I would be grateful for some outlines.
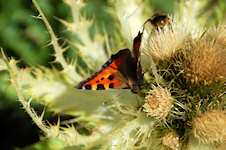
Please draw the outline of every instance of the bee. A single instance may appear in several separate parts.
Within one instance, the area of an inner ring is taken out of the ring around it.
[[[165,12],[157,12],[153,14],[152,17],[147,20],[143,25],[143,28],[147,22],[149,22],[154,26],[157,31],[159,31],[159,27],[162,31],[164,27],[166,25],[168,25],[169,29],[172,31],[173,31],[172,28],[172,27],[169,20],[171,20],[163,13]]]

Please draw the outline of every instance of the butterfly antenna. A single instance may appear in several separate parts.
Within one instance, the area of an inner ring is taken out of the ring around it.
[[[102,105],[105,105],[110,101],[112,100],[110,99],[102,103]]]
[[[102,105],[106,105],[107,103],[113,99],[117,98],[118,97],[124,93],[123,91],[122,93],[121,93],[110,99],[102,103]]]

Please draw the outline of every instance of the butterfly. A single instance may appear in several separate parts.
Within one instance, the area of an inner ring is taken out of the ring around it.
[[[96,72],[90,77],[85,80],[80,82],[75,88],[79,89],[90,90],[100,90],[121,89],[131,89],[131,92],[135,93],[139,93],[139,91],[144,88],[143,87],[145,80],[143,75],[141,66],[140,61],[140,49],[141,41],[143,33],[139,32],[138,31],[138,35],[134,38],[133,43],[133,49],[132,53],[129,49],[124,49],[119,51],[118,53],[111,55],[110,59],[102,66],[100,70]]]
[[[145,80],[142,72],[140,53],[141,53],[140,48],[142,38],[146,23],[149,22],[154,26],[158,32],[160,27],[161,31],[167,23],[169,27],[172,31],[171,25],[169,21],[169,18],[162,12],[158,12],[153,14],[151,18],[146,21],[143,25],[143,30],[142,32],[138,32],[138,35],[134,38],[133,43],[133,49],[132,53],[129,49],[124,49],[113,55],[111,55],[111,58],[104,64],[100,70],[96,72],[90,77],[85,80],[80,82],[75,88],[79,89],[90,90],[99,90],[122,89],[131,89],[131,92],[135,93],[139,93],[140,90],[143,89],[144,83],[145,85]]]

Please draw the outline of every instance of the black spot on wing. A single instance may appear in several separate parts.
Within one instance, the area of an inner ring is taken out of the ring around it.
[[[109,88],[114,88],[114,83],[110,83],[112,84],[109,84]]]
[[[115,76],[111,75],[107,78],[112,81],[114,78],[114,77]]]
[[[104,77],[102,77],[101,80],[104,80]]]
[[[91,86],[92,85],[88,84],[86,86],[85,84],[85,89],[90,90],[91,90]]]
[[[87,87],[84,86],[83,85],[97,77],[97,75],[98,75],[105,70],[106,70],[107,67],[109,67],[109,65],[113,63],[116,59],[120,58],[122,55],[127,55],[125,54],[130,53],[130,50],[128,49],[122,49],[124,50],[120,50],[118,53],[111,55],[111,58],[102,66],[101,70],[100,70],[96,72],[90,77],[85,80],[82,81],[77,85],[74,87],[78,89],[83,89]],[[104,80],[104,79],[105,78],[101,79]],[[86,88],[89,89],[89,88],[90,87]],[[96,83],[98,83],[97,81]]]
[[[104,90],[105,88],[103,84],[98,84],[97,86],[97,90]]]

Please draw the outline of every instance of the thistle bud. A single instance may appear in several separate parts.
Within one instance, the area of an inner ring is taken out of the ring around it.
[[[143,105],[145,113],[146,112],[148,113],[146,114],[154,117],[158,119],[165,119],[173,105],[174,98],[171,96],[170,92],[166,89],[164,89],[160,87],[154,87],[152,91],[151,89],[148,94],[145,98],[145,104]]]
[[[204,39],[200,41],[195,43],[193,48],[190,50],[186,56],[185,60],[186,64],[185,71],[185,75],[187,76],[191,83],[197,83],[197,84],[201,83],[205,85],[207,85],[213,82],[224,79],[226,75],[226,63],[225,65],[226,59],[226,50],[217,45],[209,42]]]
[[[198,117],[194,118],[193,123],[193,130],[195,137],[205,143],[210,144],[212,143],[219,144],[226,142],[226,117],[225,112],[218,110],[214,110],[206,112]]]
[[[163,30],[156,31],[156,33],[150,36],[149,34],[148,38],[143,42],[147,42],[145,44],[144,51],[147,55],[151,55],[155,60],[158,60],[163,61],[171,59],[177,51],[181,49],[184,45],[184,41],[185,41],[187,35],[187,31],[183,30],[184,28],[184,24],[180,24],[178,20],[175,17],[175,22],[170,25],[172,25],[172,29],[165,27],[163,32]],[[149,32],[151,31],[146,31]]]
[[[167,134],[162,138],[162,144],[166,147],[173,150],[178,150],[180,146],[179,136],[175,133],[173,132],[171,132]]]

